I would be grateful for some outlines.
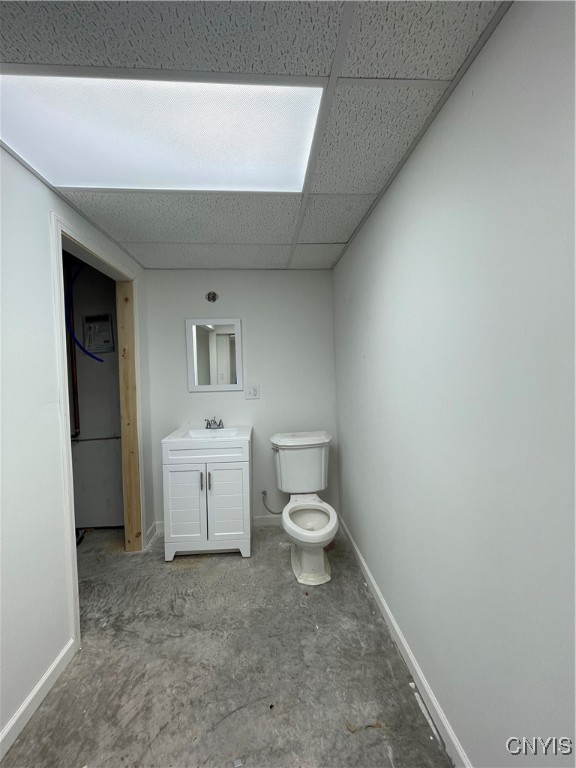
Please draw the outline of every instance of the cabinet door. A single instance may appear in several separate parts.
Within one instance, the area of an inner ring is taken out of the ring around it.
[[[207,537],[206,516],[206,466],[202,464],[181,464],[179,465],[164,465],[164,506],[165,526],[164,537],[166,542],[206,541]]]
[[[250,506],[249,467],[248,463],[218,463],[207,465],[208,475],[208,540],[222,540],[244,538],[250,538]]]

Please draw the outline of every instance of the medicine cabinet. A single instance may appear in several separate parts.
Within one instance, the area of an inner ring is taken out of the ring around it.
[[[243,390],[241,321],[237,319],[187,319],[186,324],[186,339],[188,374],[188,388],[189,392],[200,391],[234,391]]]

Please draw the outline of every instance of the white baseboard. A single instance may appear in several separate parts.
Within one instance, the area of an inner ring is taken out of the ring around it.
[[[144,549],[148,546],[154,537],[156,532],[156,523],[154,520],[151,525],[146,532],[145,536],[144,545]]]
[[[151,542],[154,537],[159,534],[163,536],[164,530],[164,521],[155,520],[148,529],[146,533],[146,541],[145,546],[147,547]]]
[[[257,516],[253,517],[252,522],[254,527],[281,527],[281,515],[275,515],[267,514],[265,515]]]
[[[58,678],[73,658],[78,648],[78,644],[74,638],[70,638],[48,669],[0,733],[0,760],[4,757],[12,745]]]
[[[159,533],[163,533],[164,525],[164,521],[153,521],[152,523],[146,532],[145,544],[145,548],[149,545],[155,536]]]
[[[444,742],[446,750],[458,768],[473,768],[472,764],[449,722],[405,638],[357,545],[341,517],[340,524],[351,544],[358,562],[393,638],[416,683],[419,692],[426,705],[430,715]]]

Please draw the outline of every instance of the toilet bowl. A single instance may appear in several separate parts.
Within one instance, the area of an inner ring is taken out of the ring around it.
[[[317,585],[325,583],[331,579],[330,565],[324,549],[333,539],[338,529],[338,518],[334,509],[316,494],[328,486],[328,473],[329,446],[332,440],[331,433],[324,431],[305,432],[277,433],[270,438],[274,452],[278,486],[281,491],[290,494],[290,500],[282,511],[282,526],[292,541],[291,548],[291,560],[292,568],[298,582],[308,585]]]
[[[330,565],[324,549],[333,539],[339,527],[337,514],[333,508],[313,493],[291,495],[289,503],[284,507],[282,514],[282,526],[292,541],[291,552],[291,562],[294,573],[299,583],[310,585],[320,585],[332,579]]]

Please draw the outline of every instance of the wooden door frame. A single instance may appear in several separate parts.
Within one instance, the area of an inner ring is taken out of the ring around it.
[[[59,341],[61,422],[63,441],[64,475],[69,521],[67,537],[75,590],[75,611],[77,618],[77,637],[79,637],[79,616],[76,556],[72,461],[69,436],[70,424],[68,401],[68,375],[66,353],[66,339],[62,253],[65,237],[89,257],[88,263],[116,281],[116,288],[121,425],[124,535],[126,551],[133,552],[143,550],[142,533],[143,514],[141,491],[140,461],[141,445],[138,428],[137,356],[134,285],[137,275],[108,255],[99,243],[93,243],[53,211],[51,218],[55,307]]]
[[[139,454],[136,359],[135,316],[133,281],[116,281],[116,297],[120,399],[121,423],[122,473],[123,487],[125,549],[130,552],[142,550],[142,516]]]

